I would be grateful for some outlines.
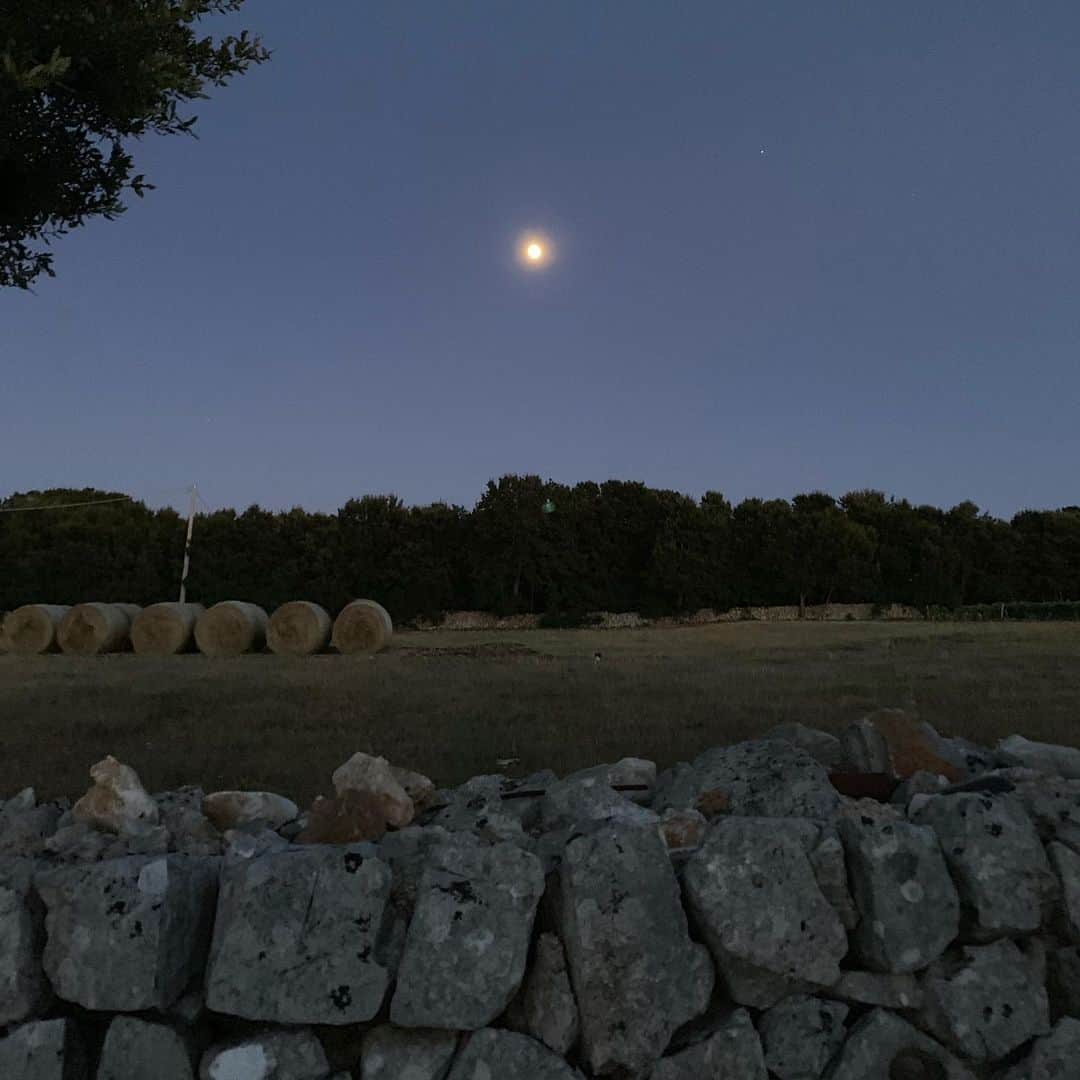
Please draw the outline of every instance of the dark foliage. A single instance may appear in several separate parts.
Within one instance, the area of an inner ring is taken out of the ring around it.
[[[863,490],[836,499],[817,491],[786,500],[748,499],[734,507],[715,491],[700,500],[630,482],[583,483],[569,487],[535,477],[509,475],[488,484],[474,510],[443,504],[408,507],[395,497],[370,495],[349,501],[335,514],[249,509],[202,514],[196,520],[189,596],[206,604],[229,598],[250,600],[270,609],[290,599],[313,599],[335,612],[356,595],[380,599],[400,621],[454,610],[547,613],[546,626],[585,625],[584,612],[603,610],[675,614],[707,607],[838,602],[905,603],[933,612],[963,609],[968,617],[999,618],[1003,602],[1009,618],[1075,618],[1080,592],[1080,508],[1022,512],[1006,523],[966,502],[946,511]],[[153,510],[135,501],[87,507],[0,514],[0,609],[30,602],[70,603],[91,598],[146,603],[176,597],[185,523],[173,509]],[[0,510],[104,499],[113,492],[53,490],[14,495],[0,502]]]
[[[192,134],[197,117],[179,115],[178,106],[206,96],[205,87],[221,85],[269,56],[258,39],[245,32],[216,39],[198,34],[197,25],[207,16],[238,11],[243,0],[112,0],[108,4],[86,0],[14,0],[0,4],[0,285],[27,288],[41,274],[53,275],[52,256],[42,245],[95,217],[113,218],[124,210],[122,195],[127,189],[140,196],[153,185],[135,171],[128,144],[148,134]]]

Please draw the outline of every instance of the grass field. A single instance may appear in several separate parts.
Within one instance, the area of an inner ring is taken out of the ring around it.
[[[753,736],[787,719],[836,730],[878,706],[909,706],[943,731],[990,743],[1010,733],[1080,745],[1080,628],[1078,624],[737,623],[685,628],[613,631],[419,632],[398,634],[391,649],[372,660],[329,655],[294,661],[270,655],[216,661],[195,655],[163,660],[124,655],[96,658],[0,656],[0,799],[31,783],[42,797],[82,793],[90,765],[108,752],[134,766],[152,791],[195,782],[206,788],[266,788],[305,802],[330,788],[330,772],[356,750],[377,753],[426,773],[446,786],[498,768],[497,759],[520,758],[513,774],[548,766],[560,772],[626,755],[649,756],[665,766],[714,745]]]

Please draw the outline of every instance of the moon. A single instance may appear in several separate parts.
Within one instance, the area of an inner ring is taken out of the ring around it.
[[[517,262],[524,268],[531,271],[536,271],[547,268],[555,259],[555,246],[550,236],[538,230],[528,230],[519,234],[515,245]]]

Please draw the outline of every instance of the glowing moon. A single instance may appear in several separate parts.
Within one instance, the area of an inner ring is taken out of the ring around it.
[[[554,245],[549,236],[537,231],[530,230],[519,235],[516,244],[516,256],[520,265],[529,270],[538,270],[546,267],[551,264],[555,257]]]

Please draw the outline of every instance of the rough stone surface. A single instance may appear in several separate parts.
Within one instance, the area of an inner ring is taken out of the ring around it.
[[[969,779],[994,769],[997,763],[995,752],[962,737],[947,737],[935,732],[937,737],[933,741],[933,746],[938,754],[957,768],[962,777]]]
[[[644,788],[646,790],[630,790],[620,793],[632,801],[639,803],[651,802],[657,778],[657,767],[654,761],[639,758],[625,757],[614,763],[600,765],[578,771],[569,775],[564,779],[571,781],[586,779],[594,779],[613,788],[620,787]]]
[[[540,826],[546,834],[561,834],[561,841],[565,842],[576,832],[603,821],[618,821],[634,824],[659,826],[659,818],[657,814],[636,804],[613,790],[605,781],[593,776],[578,779],[559,781],[548,786],[540,804]]]
[[[479,840],[467,833],[452,833],[438,826],[411,826],[402,830],[388,833],[378,847],[379,857],[391,866],[392,872],[391,901],[399,915],[407,921],[411,920],[416,904],[420,883],[431,851],[448,843],[459,845],[478,844]]]
[[[267,1033],[248,1038],[231,1040],[213,1046],[203,1055],[199,1072],[199,1080],[325,1080],[331,1068],[318,1038],[311,1031],[299,1030]]]
[[[1016,779],[1008,784],[1022,802],[1034,821],[1043,841],[1055,840],[1070,847],[1080,853],[1080,780],[1066,780],[1050,777],[1040,776],[1035,778]]]
[[[1050,1033],[1035,1040],[1030,1052],[1023,1061],[1005,1073],[1001,1080],[1070,1080],[1080,1074],[1080,1021],[1072,1018],[1062,1018]]]
[[[653,808],[659,812],[671,807],[683,809],[697,808],[700,797],[707,792],[720,792],[727,797],[728,813],[745,816],[831,818],[839,806],[839,796],[829,781],[826,769],[806,751],[786,741],[754,740],[704,751],[690,766],[677,767],[658,779]]]
[[[1049,951],[1047,959],[1047,986],[1051,1001],[1054,1016],[1065,1015],[1080,1018],[1080,949],[1076,945]]]
[[[853,930],[858,922],[859,916],[850,891],[843,845],[835,828],[822,826],[817,843],[806,852],[819,887],[837,914],[846,930]]]
[[[1004,764],[1022,766],[1035,769],[1050,775],[1070,779],[1080,779],[1080,749],[1030,740],[1020,735],[1012,735],[1000,742],[996,749],[997,756]]]
[[[457,1032],[434,1030],[397,1028],[391,1025],[382,1025],[366,1033],[363,1040],[360,1069],[360,1080],[444,1080],[458,1044]]]
[[[91,768],[90,774],[94,784],[75,804],[72,810],[74,819],[106,831],[123,834],[159,824],[159,808],[153,798],[147,793],[135,771],[109,755]]]
[[[44,946],[44,909],[32,885],[35,864],[31,858],[0,857],[0,1028],[44,1014],[52,999],[51,989],[42,968],[41,953]]]
[[[385,806],[392,812],[387,821],[396,828],[403,828],[411,823],[416,813],[414,802],[386,759],[358,752],[333,772],[332,779],[335,792],[338,796],[350,790],[386,796]]]
[[[508,1026],[541,1042],[554,1052],[565,1056],[577,1041],[580,1029],[578,1010],[571,985],[563,946],[557,935],[546,931],[537,938],[534,955],[520,993],[508,1011]]]
[[[885,739],[891,771],[900,778],[908,778],[921,771],[945,776],[949,781],[956,782],[963,778],[965,773],[940,752],[941,738],[934,728],[906,711],[898,709],[882,709],[876,711],[866,718]]]
[[[34,856],[42,854],[46,849],[46,842],[55,832],[63,812],[60,806],[54,803],[37,805],[35,789],[27,788],[0,805],[0,856]]]
[[[0,1038],[0,1076],[7,1080],[90,1080],[84,1043],[73,1021],[68,1019],[55,1019],[28,1023],[11,1031],[5,1038]]]
[[[1080,942],[1080,855],[1064,844],[1053,842],[1046,847],[1050,860],[1061,884],[1061,931],[1073,942]]]
[[[706,949],[690,940],[677,881],[657,829],[611,822],[568,844],[560,873],[559,908],[560,930],[581,1018],[583,1050],[593,1072],[601,1076],[623,1069],[627,1075],[640,1075],[661,1056],[675,1030],[704,1011],[713,990],[714,974]]]
[[[986,1061],[1003,1057],[1033,1037],[1047,1033],[1050,1025],[1047,995],[1014,942],[1002,940],[985,946],[964,947],[963,959],[948,957],[933,966],[923,980],[925,998],[922,1014],[924,1024],[935,1036],[972,1061]]]
[[[846,819],[840,823],[840,833],[847,855],[850,885],[862,920],[852,935],[853,946],[864,965],[872,970],[900,973],[919,971],[940,956],[957,935],[959,927],[959,901],[935,835],[930,828],[901,822],[877,823],[868,819]]]
[[[933,828],[959,893],[961,903],[978,936],[985,938],[1034,932],[1041,926],[1044,914],[1057,894],[1057,883],[1031,818],[1016,799],[968,793],[934,797],[912,814],[913,822]]]
[[[153,795],[159,809],[160,822],[168,834],[168,850],[191,855],[217,855],[221,853],[222,842],[220,832],[202,812],[202,805],[205,795],[201,788],[190,786],[171,791]]]
[[[275,831],[261,824],[254,824],[226,830],[222,836],[222,852],[230,859],[253,859],[287,850],[290,844]]]
[[[299,812],[295,803],[284,797],[273,793],[260,791],[218,791],[205,796],[202,805],[202,812],[216,828],[222,831],[256,823],[260,823],[272,829],[276,829],[297,817]]]
[[[501,775],[490,774],[472,778],[460,787],[444,793],[445,803],[434,818],[433,824],[455,833],[464,832],[472,834],[490,843],[505,841],[521,844],[526,842],[526,829],[538,824],[541,797],[504,800],[503,796],[512,793],[517,785]],[[534,790],[543,792],[544,786],[537,786]]]
[[[169,1026],[127,1016],[118,1016],[109,1024],[95,1080],[194,1080],[196,1056],[190,1042]]]
[[[733,999],[741,1004],[767,1009],[789,991],[791,981],[829,985],[839,977],[839,962],[848,950],[847,936],[837,913],[822,894],[802,844],[769,819],[727,818],[713,824],[701,849],[689,860],[683,877],[687,900]]]
[[[826,991],[830,997],[856,1004],[878,1006],[901,1010],[921,1008],[923,1001],[923,992],[917,976],[859,971],[844,971],[839,980],[831,985]]]
[[[883,734],[876,726],[871,717],[866,717],[848,726],[841,735],[841,743],[845,756],[857,773],[894,775],[888,744]]]
[[[916,1055],[943,1067],[945,1080],[975,1080],[975,1075],[954,1056],[938,1043],[899,1017],[882,1009],[874,1009],[853,1025],[843,1046],[825,1074],[826,1080],[910,1080],[936,1080],[929,1070],[905,1072],[900,1071],[899,1062],[902,1057]]]
[[[419,888],[417,906],[409,927],[390,1014],[395,1025],[410,1027],[438,1027],[472,1030],[486,1026],[504,1011],[520,987],[524,975],[535,911],[544,889],[543,871],[536,857],[508,843],[487,847],[453,843],[432,849]]]
[[[849,1009],[844,1004],[822,1000],[808,995],[794,995],[783,1000],[764,1013],[758,1022],[768,1072],[781,1080],[818,1080],[827,1064],[842,1044],[846,1033],[844,1025]]]
[[[417,772],[397,766],[391,765],[390,770],[393,777],[405,791],[414,804],[414,810],[417,815],[429,807],[433,802],[436,791],[435,784],[426,776]]]
[[[670,851],[683,851],[699,847],[704,838],[708,823],[704,815],[695,809],[683,810],[671,808],[665,810],[661,818],[660,827],[666,845]]]
[[[650,1080],[703,1080],[710,1077],[717,1077],[726,1080],[768,1080],[761,1041],[747,1011],[740,1008],[706,1039],[661,1060],[651,1074]]]
[[[895,789],[889,801],[899,806],[907,807],[913,797],[917,795],[934,795],[940,793],[949,786],[948,777],[922,770],[918,770],[903,780]]]
[[[487,1028],[473,1033],[458,1056],[447,1080],[581,1080],[581,1074],[541,1044],[523,1034]]]
[[[249,1019],[294,1024],[349,1024],[373,1019],[382,1004],[391,976],[383,957],[391,874],[369,844],[346,847],[308,846],[249,860],[231,860],[223,872],[206,981],[207,1005],[212,1010]]]
[[[90,865],[61,866],[37,872],[34,883],[47,908],[44,968],[58,996],[89,1009],[125,1012],[167,1007],[181,995],[191,979],[203,970],[217,890],[218,860],[178,855],[136,856]]]
[[[769,730],[763,737],[770,740],[781,740],[789,742],[807,752],[829,771],[847,771],[850,766],[839,738],[833,734],[795,722],[780,724]]]
[[[306,844],[345,843],[380,840],[386,834],[388,817],[396,813],[396,804],[385,794],[362,791],[347,790],[340,795],[329,798],[318,796],[308,811],[305,827],[295,838],[295,843]]]

